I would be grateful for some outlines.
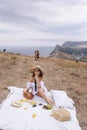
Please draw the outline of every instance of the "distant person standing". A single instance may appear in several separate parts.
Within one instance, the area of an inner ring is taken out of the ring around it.
[[[3,49],[3,52],[6,52],[6,49]]]
[[[35,50],[34,52],[35,56],[35,60],[38,60],[40,58],[40,54],[39,50]]]

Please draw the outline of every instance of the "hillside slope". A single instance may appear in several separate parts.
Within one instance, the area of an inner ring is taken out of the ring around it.
[[[62,59],[71,60],[77,60],[85,62],[87,62],[86,56],[87,58],[87,42],[76,42],[70,41],[72,42],[68,41],[66,42],[61,46],[57,44],[53,50],[51,51],[50,56],[52,57],[56,56],[55,57]],[[59,55],[59,52],[63,53],[61,54],[63,55]]]
[[[44,72],[44,80],[48,89],[48,90],[53,89],[57,89],[66,91],[69,96],[75,101],[75,104],[77,112],[77,116],[79,120],[82,130],[87,130],[87,106],[86,108],[87,104],[87,63],[71,61],[53,58],[39,57],[41,58],[37,61],[34,60],[34,56],[25,56],[8,53],[4,53],[0,52],[0,102],[7,96],[8,92],[6,88],[7,86],[11,86],[24,87],[22,88],[26,87],[26,84],[31,74],[30,71],[31,68],[36,65],[40,65],[43,68]]]

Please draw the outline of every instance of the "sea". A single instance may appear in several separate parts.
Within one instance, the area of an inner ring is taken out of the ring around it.
[[[33,46],[35,47],[23,46],[0,46],[0,50],[2,52],[5,48],[6,52],[19,54],[24,55],[30,56],[34,55],[34,51],[37,50],[39,50],[40,54],[40,56],[48,57],[54,48],[54,46],[49,46],[51,47],[45,46],[44,47],[38,46],[40,47],[36,46],[38,47]]]

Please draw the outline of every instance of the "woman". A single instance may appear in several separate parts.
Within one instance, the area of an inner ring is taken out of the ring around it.
[[[36,66],[33,71],[33,72],[32,76],[30,80],[27,84],[27,89],[24,90],[23,93],[26,94],[32,93],[32,97],[31,97],[32,99],[35,94],[45,99],[46,102],[51,105],[54,105],[54,103],[52,99],[47,96],[47,89],[44,84],[43,79],[43,72],[40,66]]]

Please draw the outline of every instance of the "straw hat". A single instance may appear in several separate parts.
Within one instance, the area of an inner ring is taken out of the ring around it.
[[[43,68],[42,70],[41,66],[36,66],[35,65],[34,70],[37,69],[43,72]]]
[[[34,67],[29,69],[29,70],[32,74],[36,68],[37,69],[43,72],[43,70],[41,66],[37,65],[38,66],[34,66]]]

